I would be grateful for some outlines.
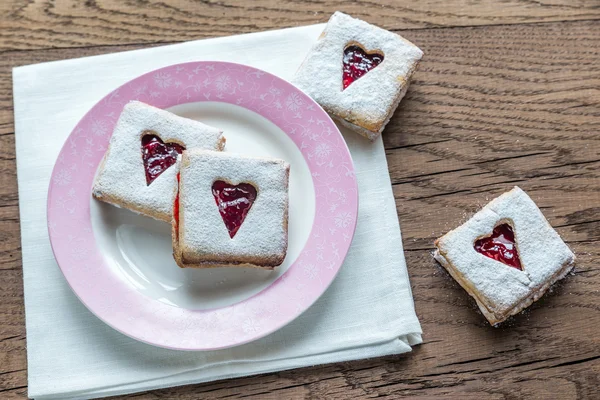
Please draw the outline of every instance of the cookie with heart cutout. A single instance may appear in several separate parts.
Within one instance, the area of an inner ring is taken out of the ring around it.
[[[98,200],[167,222],[171,222],[173,201],[175,196],[176,180],[180,155],[184,149],[198,148],[222,151],[225,145],[225,139],[221,130],[211,127],[200,122],[182,117],[137,101],[133,101],[125,105],[113,132],[108,149],[97,173],[92,190],[92,196]]]
[[[247,157],[231,153],[196,150],[183,151],[178,183],[178,193],[174,200],[172,226],[173,252],[175,260],[180,267],[206,268],[231,266],[236,267],[254,267],[272,269],[280,265],[285,259],[288,243],[288,191],[290,166],[286,161],[276,159]]]
[[[473,298],[490,324],[495,325],[520,312],[537,300],[549,289],[552,284],[566,276],[573,267],[575,256],[548,222],[540,210],[527,194],[516,186],[510,191],[493,200],[464,224],[436,240],[434,257]]]
[[[297,86],[308,94],[332,116],[345,126],[374,141],[381,133],[404,96],[423,53],[419,48],[401,36],[339,12],[332,15],[319,39],[310,51],[296,73],[292,81]]]

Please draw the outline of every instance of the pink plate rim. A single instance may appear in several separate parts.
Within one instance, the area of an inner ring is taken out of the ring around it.
[[[349,249],[356,226],[358,207],[358,189],[351,156],[342,135],[324,110],[308,96],[288,82],[269,73],[249,66],[226,62],[199,61],[172,65],[149,72],[126,83],[104,97],[76,125],[60,152],[52,173],[48,194],[47,213],[50,242],[57,262],[71,288],[86,307],[99,318],[114,329],[137,340],[156,346],[179,350],[213,350],[240,345],[266,336],[292,321],[313,304],[331,284],[340,268]],[[96,243],[92,227],[90,210],[91,188],[96,170],[107,148],[113,128],[124,105],[131,100],[138,100],[163,109],[190,102],[215,101],[236,104],[259,114],[273,122],[289,136],[301,151],[312,175],[315,192],[315,217],[309,238],[299,256],[282,276],[258,294],[230,306],[200,311],[175,307],[147,297],[119,278],[107,263]]]

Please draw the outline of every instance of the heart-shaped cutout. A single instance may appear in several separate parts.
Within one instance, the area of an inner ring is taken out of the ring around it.
[[[231,238],[235,236],[245,219],[257,196],[257,191],[255,187],[248,183],[242,183],[235,185],[219,180],[213,183],[212,188],[212,192],[222,218]]]
[[[145,169],[147,185],[149,185],[160,175],[167,169],[176,163],[178,157],[186,148],[179,144],[170,142],[164,143],[161,138],[157,136],[156,132],[152,131],[144,131],[142,134],[141,144],[143,164]]]
[[[343,63],[343,91],[351,84],[366,74],[371,70],[379,65],[384,59],[384,57],[382,53],[376,51],[368,53],[358,45],[354,44],[344,48]]]
[[[512,227],[508,223],[504,223],[495,227],[491,235],[477,240],[474,244],[474,247],[476,251],[486,256],[516,269],[523,270],[520,260]]]

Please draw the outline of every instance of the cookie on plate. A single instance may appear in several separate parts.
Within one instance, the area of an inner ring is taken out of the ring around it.
[[[542,296],[552,284],[561,279],[573,268],[575,256],[548,222],[531,198],[521,188],[515,187],[510,191],[493,200],[464,224],[435,241],[436,249],[434,257],[450,274],[475,300],[490,324],[495,325],[520,312]]]
[[[184,151],[180,169],[178,194],[175,199],[172,226],[174,257],[180,267],[204,268],[230,266],[272,269],[283,262],[287,252],[288,236],[288,200],[289,164],[281,159],[253,158],[222,152],[191,150]]]
[[[354,18],[337,11],[330,19],[317,42],[309,52],[293,79],[293,83],[308,94],[332,116],[346,126],[371,140],[376,139],[382,132],[406,92],[413,74],[423,54],[419,48],[399,35]]]
[[[190,119],[184,118],[168,112],[137,101],[133,101],[125,105],[113,132],[108,149],[98,171],[92,190],[93,198],[160,220],[170,222],[175,191],[179,157],[184,149],[200,148],[221,151],[225,145],[225,139],[221,130]]]

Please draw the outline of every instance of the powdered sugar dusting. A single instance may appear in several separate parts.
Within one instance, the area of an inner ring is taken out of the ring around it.
[[[93,194],[96,198],[161,220],[170,221],[175,189],[175,178],[181,157],[179,157],[177,163],[160,174],[151,184],[147,185],[141,150],[141,136],[144,131],[154,131],[165,142],[173,142],[183,145],[186,149],[199,148],[217,150],[222,150],[224,146],[224,139],[221,131],[196,121],[180,117],[168,112],[137,101],[132,101],[124,107],[114,131],[104,162],[101,166],[93,187]]]
[[[435,257],[477,301],[482,311],[492,323],[500,322],[507,317],[520,311],[538,299],[555,281],[563,278],[571,270],[575,256],[553,228],[549,224],[539,209],[526,193],[516,186],[514,189],[493,200],[465,223],[436,241],[437,250]],[[521,271],[477,253],[473,246],[476,240],[490,234],[499,223],[508,223],[513,226],[517,247],[523,268]]]
[[[293,83],[315,99],[324,109],[335,117],[347,122],[347,126],[355,125],[359,133],[373,139],[381,133],[407,89],[411,76],[423,54],[418,47],[396,34],[354,18],[337,11],[330,19],[322,35],[309,53],[293,79]],[[353,83],[346,90],[342,90],[342,66],[343,50],[350,44],[359,44],[368,52],[378,50],[384,54],[383,62]]]
[[[270,266],[279,265],[284,259],[287,247],[288,192],[289,164],[282,160],[262,158],[252,158],[229,153],[194,150],[184,152],[181,167],[179,234],[180,251],[185,263],[194,264],[212,263],[219,264],[233,264],[242,263]],[[232,184],[249,183],[257,189],[257,196],[244,221],[235,236],[231,238],[219,212],[212,193],[212,184],[218,180],[222,180]]]

